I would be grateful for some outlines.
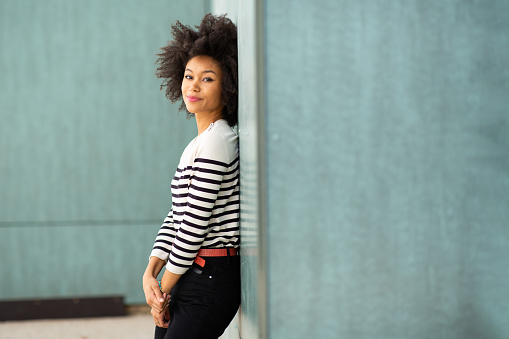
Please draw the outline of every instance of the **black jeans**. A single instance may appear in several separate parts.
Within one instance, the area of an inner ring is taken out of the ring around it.
[[[235,315],[239,307],[241,294],[240,277],[240,257],[235,255],[230,257],[223,257],[203,258],[207,261],[203,268],[194,263],[192,267],[181,277],[171,292],[171,300],[169,305],[170,313],[170,320],[168,329],[156,327],[155,339],[217,339],[225,330]]]

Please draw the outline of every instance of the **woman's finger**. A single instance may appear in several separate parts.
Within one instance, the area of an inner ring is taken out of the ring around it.
[[[162,313],[156,310],[152,309],[151,312],[152,315],[154,320],[155,325],[159,327],[166,328],[168,327],[169,321],[169,311],[168,312],[167,316],[168,316],[166,320],[165,318],[166,312],[162,312]]]

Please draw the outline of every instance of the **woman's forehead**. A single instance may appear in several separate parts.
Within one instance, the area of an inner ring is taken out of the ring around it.
[[[217,74],[218,71],[221,71],[221,69],[218,62],[211,57],[210,56],[200,55],[201,56],[196,56],[190,59],[186,65],[186,69],[187,69],[194,72],[201,72],[204,70],[211,70],[215,72]]]

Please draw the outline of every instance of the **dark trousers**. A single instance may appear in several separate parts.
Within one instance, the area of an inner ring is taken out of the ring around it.
[[[203,258],[207,261],[203,268],[194,263],[192,267],[181,277],[171,292],[171,301],[169,305],[170,313],[170,320],[168,329],[156,327],[155,339],[217,339],[225,330],[235,315],[239,307],[241,291],[240,280],[240,256],[225,257]]]

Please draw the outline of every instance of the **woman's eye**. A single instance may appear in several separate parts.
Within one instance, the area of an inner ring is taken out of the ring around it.
[[[192,76],[190,75],[185,75],[185,79],[187,79],[191,80],[192,78]]]
[[[209,77],[202,79],[207,82],[211,81],[215,81],[211,78],[207,78]]]

